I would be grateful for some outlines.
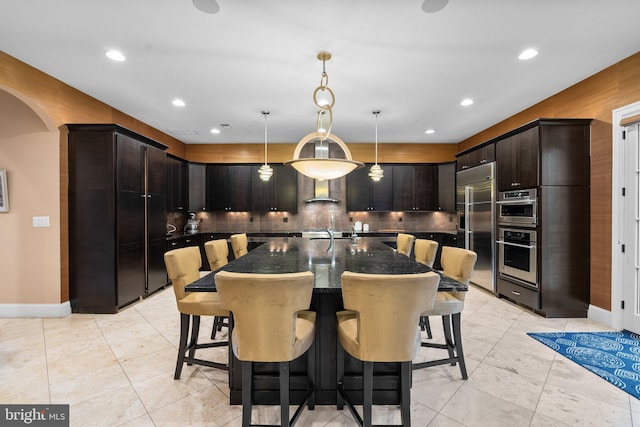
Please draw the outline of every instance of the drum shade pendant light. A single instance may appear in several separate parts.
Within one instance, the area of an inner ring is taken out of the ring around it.
[[[380,114],[380,110],[375,110],[371,112],[375,115],[375,164],[371,167],[368,175],[374,182],[378,182],[383,178],[384,174],[383,170],[378,164],[378,115]]]
[[[354,170],[364,167],[362,162],[354,161],[348,148],[342,140],[331,133],[333,114],[332,109],[335,103],[335,98],[333,92],[328,86],[328,76],[325,69],[326,61],[331,60],[331,54],[327,52],[320,52],[316,57],[323,62],[323,70],[320,84],[313,93],[314,104],[319,108],[317,118],[316,131],[307,135],[300,140],[294,151],[293,159],[283,163],[286,165],[291,166],[303,175],[320,180],[336,179],[346,175]],[[338,145],[343,150],[345,158],[329,158],[328,150],[319,150],[328,154],[326,158],[300,158],[300,154],[304,146],[313,140],[322,144],[326,141],[327,145],[332,142]],[[319,99],[319,94],[323,95]]]
[[[259,176],[261,180],[265,181],[269,181],[273,173],[273,169],[268,165],[267,160],[267,118],[270,113],[269,111],[263,111],[261,112],[263,115],[265,120],[264,129],[265,161],[264,159],[265,163],[259,169]]]

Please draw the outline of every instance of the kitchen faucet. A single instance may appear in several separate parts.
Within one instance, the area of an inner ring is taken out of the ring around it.
[[[335,233],[334,226],[334,215],[332,212],[330,215],[330,223],[329,227],[327,227],[326,231],[328,232],[330,239],[330,245],[328,250],[333,250],[334,244],[334,231]]]
[[[357,244],[357,234],[356,230],[355,225],[352,224],[350,228],[351,228],[351,232],[352,244]]]

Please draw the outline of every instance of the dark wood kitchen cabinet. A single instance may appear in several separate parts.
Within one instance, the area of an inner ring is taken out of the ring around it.
[[[392,209],[395,211],[433,211],[437,210],[437,165],[433,164],[417,164],[415,165],[393,165],[392,171],[393,191],[393,196]]]
[[[378,182],[372,181],[368,174],[372,164],[366,164],[364,168],[354,171],[347,175],[346,183],[347,189],[347,211],[391,211],[393,207],[392,165],[381,165],[385,176]]]
[[[167,155],[168,184],[167,209],[170,212],[186,212],[188,209],[188,162],[173,156]]]
[[[233,211],[246,212],[251,210],[252,206],[251,177],[251,171],[254,166],[246,165],[207,164],[206,173],[206,196],[207,210],[214,211]]]
[[[464,170],[492,162],[496,160],[496,151],[494,143],[486,143],[462,152],[457,155],[456,171]]]
[[[251,172],[251,188],[252,200],[251,211],[262,212],[278,211],[297,212],[297,171],[290,167],[282,165],[270,165],[273,169],[273,174],[270,180],[266,181],[261,180],[259,176],[259,170],[260,164],[252,165]]]
[[[578,186],[589,185],[590,167],[590,121],[581,119],[540,119],[513,132],[496,142],[497,176],[498,191],[505,191],[551,185],[558,186]]]
[[[497,183],[498,191],[504,191],[533,188],[538,184],[539,141],[539,130],[537,126],[508,137],[496,143],[497,179]]]
[[[437,198],[438,202],[437,211],[455,211],[456,209],[455,205],[456,187],[456,162],[452,162],[448,163],[442,163],[437,165],[438,170],[437,185]]]
[[[69,273],[70,301],[73,312],[98,313],[113,313],[122,307],[165,286],[166,278],[163,257],[166,247],[167,165],[164,145],[116,125],[75,125],[68,126],[69,188]]]
[[[188,163],[188,212],[197,212],[206,211],[208,207],[206,200],[207,195],[206,191],[207,185],[207,165],[200,163]]]

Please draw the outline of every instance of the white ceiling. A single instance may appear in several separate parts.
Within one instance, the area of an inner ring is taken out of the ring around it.
[[[319,83],[323,65],[315,56],[324,49],[334,55],[325,66],[335,98],[333,132],[347,142],[371,142],[374,137],[374,109],[382,110],[378,120],[379,142],[456,143],[568,87],[640,50],[640,0],[452,0],[438,13],[423,13],[420,0],[270,0],[218,0],[220,12],[208,15],[196,9],[191,0],[0,0],[0,48],[5,52],[122,111],[187,143],[243,143],[264,141],[264,121],[260,110],[269,110],[269,142],[295,142],[316,129],[316,111],[311,94]],[[114,63],[103,55],[107,49],[120,49],[128,60]],[[517,60],[518,53],[530,46],[539,50],[539,55],[530,61]],[[209,130],[226,122],[232,127],[214,136]],[[476,101],[471,107],[462,107],[459,103],[468,96]],[[182,98],[187,106],[180,108],[171,105],[174,98]],[[436,128],[436,134],[424,135],[427,128]]]

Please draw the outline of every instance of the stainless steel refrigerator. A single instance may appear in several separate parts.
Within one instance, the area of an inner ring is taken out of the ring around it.
[[[495,168],[495,162],[457,172],[456,207],[458,214],[458,246],[471,250],[477,253],[478,258],[470,281],[490,291],[495,293],[495,199],[496,195],[494,174]]]

